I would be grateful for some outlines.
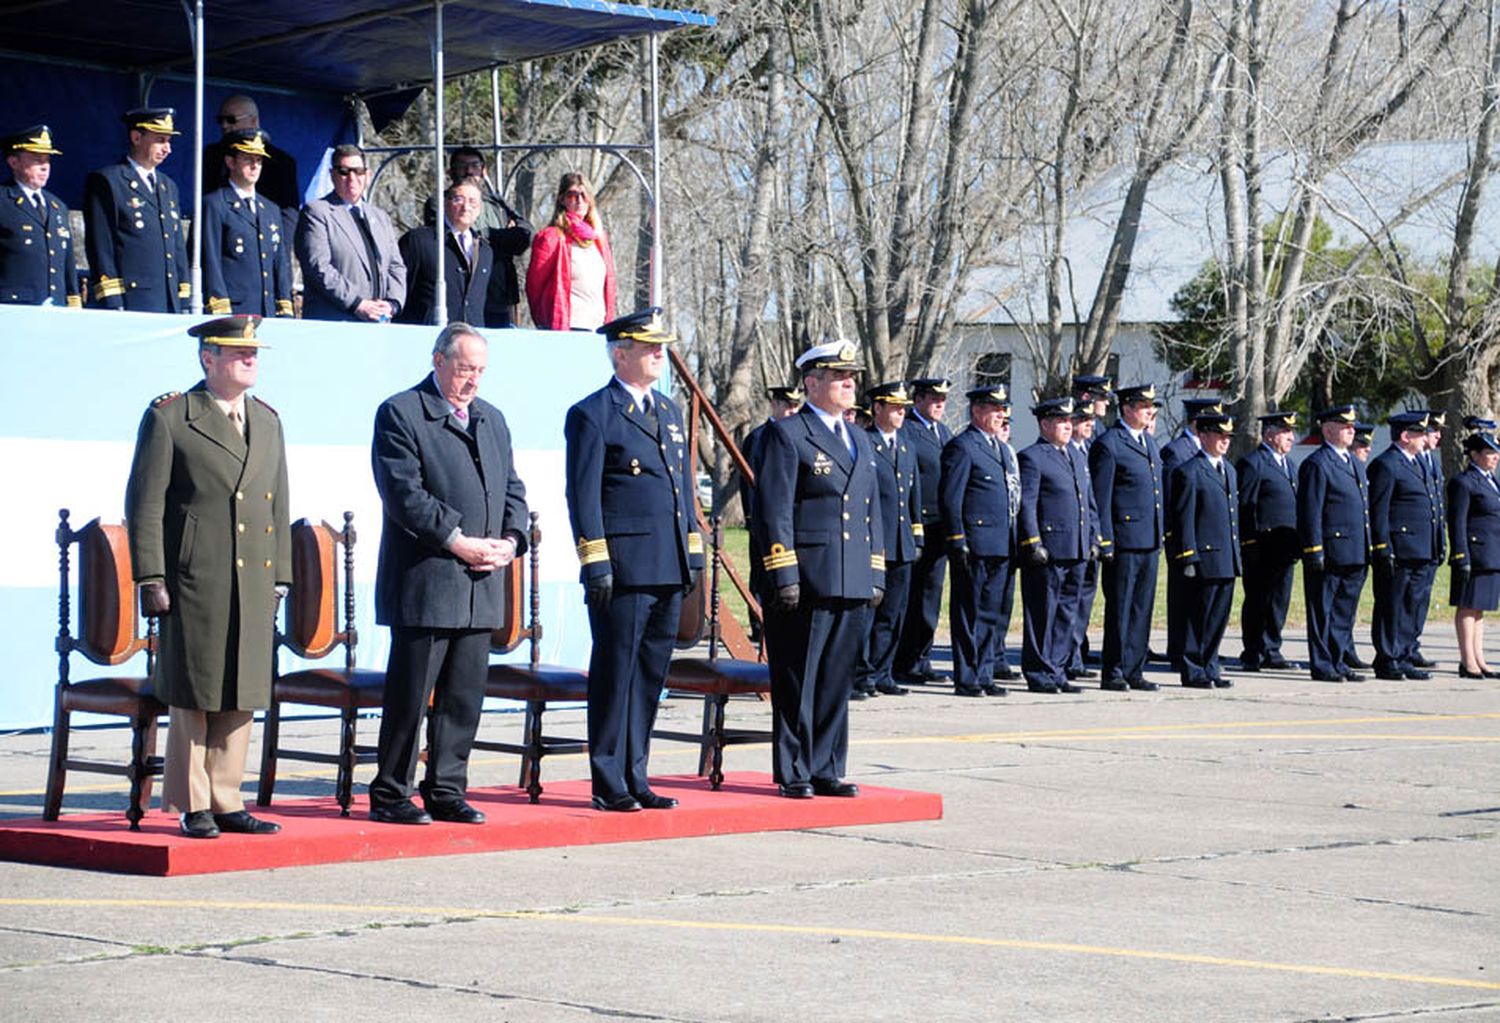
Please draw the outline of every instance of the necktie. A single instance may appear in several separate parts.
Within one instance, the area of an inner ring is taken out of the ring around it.
[[[380,272],[380,253],[362,208],[358,206],[352,206],[351,212],[365,243],[370,264],[372,283],[372,299],[382,299],[382,276]]]
[[[44,207],[41,194],[39,191],[32,194],[32,204],[38,213],[44,213]]]
[[[834,427],[834,431],[836,436],[853,459],[855,453],[849,436],[845,428],[843,419],[835,420]]]
[[[453,415],[462,423],[466,424],[469,418],[467,409],[454,409]]]
[[[157,180],[154,172],[148,172],[146,179],[148,187],[153,194],[155,194],[157,190]]]
[[[245,433],[245,425],[241,411],[237,408],[231,408],[227,414],[230,422],[240,436],[243,437]]]
[[[643,414],[650,428],[653,433],[659,433],[659,424],[655,409],[655,403],[648,391],[642,398],[641,406]]]

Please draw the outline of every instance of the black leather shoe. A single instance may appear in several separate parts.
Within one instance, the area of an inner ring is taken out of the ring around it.
[[[1376,679],[1392,681],[1400,681],[1405,679],[1405,673],[1399,670],[1375,670]]]
[[[632,796],[628,794],[620,794],[606,797],[596,795],[592,797],[592,805],[595,810],[613,812],[634,812],[642,810],[642,805]]]
[[[1229,688],[1233,686],[1233,681],[1222,677],[1217,677],[1212,680],[1214,688]]]
[[[992,697],[1003,697],[1008,695],[1008,688],[994,683],[990,683],[982,687],[983,694]]]
[[[254,817],[247,810],[242,810],[226,814],[214,814],[213,819],[221,832],[261,835],[275,834],[283,830],[280,824]]]
[[[1241,657],[1239,663],[1239,670],[1243,672],[1258,673],[1261,669],[1261,662],[1257,659]]]
[[[1415,667],[1423,669],[1435,668],[1439,666],[1437,662],[1421,654],[1419,654],[1411,658],[1411,664]]]
[[[1261,662],[1261,666],[1266,669],[1275,670],[1289,670],[1294,668],[1293,664],[1282,656],[1278,654],[1265,657]]]
[[[1070,680],[1091,680],[1098,677],[1097,673],[1086,668],[1080,669],[1068,669],[1065,676]]]
[[[1355,671],[1350,670],[1344,672],[1343,678],[1346,682],[1357,683],[1365,682],[1365,676]]]
[[[1100,689],[1105,691],[1120,692],[1126,692],[1130,688],[1127,682],[1123,679],[1107,679],[1100,682]]]
[[[678,804],[678,799],[660,795],[650,790],[634,794],[635,799],[643,809],[663,810],[675,808]]]
[[[1429,680],[1433,677],[1431,672],[1419,669],[1415,667],[1405,669],[1402,673],[1405,679],[1412,680]]]
[[[1055,691],[1059,693],[1070,693],[1074,694],[1083,692],[1081,688],[1065,681],[1056,684]]]
[[[1007,665],[1000,665],[995,668],[993,672],[993,678],[998,681],[1013,681],[1018,677],[1016,672]]]
[[[810,782],[791,782],[778,785],[779,793],[782,797],[796,799],[809,799],[814,797],[814,788]]]
[[[851,690],[849,697],[850,701],[863,701],[869,698],[867,695],[861,688],[855,688]]]
[[[179,822],[180,833],[185,837],[197,839],[214,839],[220,837],[220,829],[215,820],[215,816],[210,811],[204,810],[181,814]]]
[[[1365,670],[1371,667],[1370,663],[1362,661],[1354,651],[1350,650],[1344,654],[1342,662],[1343,666],[1350,669],[1354,669]]]
[[[1029,692],[1038,693],[1054,694],[1058,692],[1057,687],[1051,684],[1036,683],[1028,682],[1027,687]]]
[[[1158,684],[1142,679],[1129,680],[1129,687],[1134,690],[1151,692],[1158,691],[1160,687]]]
[[[416,806],[410,799],[389,803],[372,803],[369,813],[370,820],[383,823],[414,825],[427,825],[432,823],[432,817],[428,812]]]
[[[1310,674],[1314,681],[1340,683],[1346,681],[1343,674],[1330,675],[1314,671]]]
[[[981,697],[985,695],[985,690],[977,686],[955,686],[955,695],[962,697]]]
[[[1189,679],[1181,681],[1184,687],[1193,688],[1209,689],[1213,688],[1213,680],[1206,678]]]
[[[1460,678],[1473,679],[1483,679],[1487,675],[1482,671],[1471,671],[1465,667],[1460,666],[1458,674]]]
[[[859,789],[857,784],[836,779],[812,779],[811,788],[815,795],[837,797],[856,797],[859,793]]]
[[[877,683],[876,687],[876,691],[881,694],[888,695],[907,695],[911,690],[892,681]]]
[[[433,820],[445,822],[467,824],[484,824],[487,816],[463,800],[459,799],[451,801],[425,803],[426,810]]]

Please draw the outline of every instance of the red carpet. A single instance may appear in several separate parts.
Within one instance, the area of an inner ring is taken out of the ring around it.
[[[55,823],[32,819],[0,821],[0,859],[120,873],[167,876],[320,864],[768,831],[793,830],[941,819],[943,802],[937,794],[862,785],[859,798],[781,799],[768,775],[757,773],[728,774],[720,791],[712,792],[703,778],[684,776],[653,779],[654,790],[681,800],[674,810],[611,814],[590,808],[588,780],[549,782],[538,805],[529,804],[523,791],[513,788],[472,789],[469,801],[489,816],[485,826],[436,823],[429,826],[380,825],[367,820],[367,803],[357,799],[350,818],[340,818],[334,799],[285,800],[264,811],[250,805],[251,812],[284,825],[276,836],[224,835],[215,840],[191,840],[178,835],[176,817],[153,811],[142,822],[142,831],[130,833],[123,813],[67,815]]]

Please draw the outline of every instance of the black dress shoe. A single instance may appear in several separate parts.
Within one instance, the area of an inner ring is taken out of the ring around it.
[[[910,691],[909,689],[892,681],[877,683],[876,687],[876,691],[885,695],[907,695]]]
[[[859,788],[857,784],[836,779],[815,779],[811,783],[811,789],[815,795],[837,797],[856,797],[859,793]]]
[[[1214,688],[1229,688],[1233,686],[1233,681],[1222,677],[1217,677],[1212,680]]]
[[[1003,697],[1008,695],[1008,691],[1006,687],[994,683],[990,683],[982,687],[983,694],[992,697]]]
[[[1018,677],[1016,672],[1007,665],[998,665],[993,672],[993,678],[998,681],[1013,681]]]
[[[254,817],[247,810],[241,810],[226,814],[214,814],[213,819],[221,832],[261,835],[275,834],[283,830],[280,824]]]
[[[208,810],[185,813],[180,816],[179,824],[180,832],[184,837],[199,839],[214,839],[220,837],[220,829],[215,820],[215,816]]]
[[[1458,674],[1460,678],[1473,679],[1482,679],[1486,677],[1485,671],[1471,671],[1465,667],[1460,666]]]
[[[438,802],[434,801],[425,802],[426,810],[433,820],[445,822],[467,824],[484,824],[487,816],[463,800],[458,800]]]
[[[1344,681],[1354,683],[1361,683],[1365,681],[1365,676],[1352,670],[1344,671],[1343,677]]]
[[[1148,648],[1148,661],[1162,663],[1167,663],[1170,659],[1164,654]]]
[[[1261,662],[1257,659],[1249,659],[1242,657],[1239,662],[1239,670],[1243,672],[1258,673],[1261,669]]]
[[[1134,690],[1151,692],[1158,691],[1160,687],[1158,684],[1142,679],[1133,679],[1128,682],[1130,688]]]
[[[976,686],[955,686],[954,692],[956,696],[965,697],[981,697],[985,695],[985,691],[982,687]]]
[[[1051,684],[1038,683],[1028,682],[1027,687],[1029,692],[1038,693],[1054,694],[1058,692],[1057,687]]]
[[[1100,682],[1100,689],[1105,691],[1122,692],[1127,692],[1130,688],[1127,680],[1116,678],[1110,678]]]
[[[1396,681],[1400,681],[1405,679],[1405,674],[1401,671],[1376,670],[1374,673],[1376,678],[1381,680]]]
[[[1183,680],[1181,684],[1185,687],[1192,688],[1210,689],[1213,688],[1213,681],[1207,677],[1197,678]]]
[[[592,805],[595,810],[613,812],[634,812],[642,810],[642,805],[632,796],[628,794],[620,794],[612,796],[602,796],[596,795],[592,797]]]
[[[1316,681],[1338,683],[1344,682],[1345,678],[1343,674],[1330,675],[1314,671],[1311,674],[1312,679]]]
[[[1402,673],[1405,679],[1412,680],[1429,680],[1433,677],[1431,672],[1419,669],[1415,667],[1406,668]]]
[[[432,817],[428,812],[416,806],[410,799],[389,803],[372,803],[368,817],[373,821],[383,823],[414,825],[427,825],[432,823]]]
[[[678,804],[678,799],[660,795],[650,790],[634,794],[634,798],[643,809],[663,810],[675,808]]]
[[[1356,669],[1365,670],[1371,667],[1370,663],[1362,661],[1354,650],[1349,650],[1343,656],[1342,663],[1344,667],[1351,669]]]
[[[855,688],[851,690],[849,698],[852,701],[863,701],[869,698],[867,695],[861,688]]]
[[[1059,693],[1070,693],[1074,694],[1083,692],[1081,688],[1066,681],[1056,684],[1055,691]]]
[[[1425,669],[1435,668],[1439,666],[1437,662],[1421,654],[1417,654],[1416,656],[1412,657],[1410,663],[1415,667]]]
[[[1292,663],[1278,654],[1265,657],[1261,662],[1261,666],[1266,669],[1275,670],[1291,670],[1294,666]]]
[[[782,797],[794,799],[809,799],[814,797],[814,786],[809,782],[790,782],[778,784],[778,792]]]
[[[1070,680],[1091,680],[1098,677],[1097,673],[1084,668],[1078,669],[1070,669],[1066,671],[1066,677]]]

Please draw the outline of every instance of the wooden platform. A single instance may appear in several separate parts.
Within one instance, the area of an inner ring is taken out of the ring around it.
[[[856,826],[938,819],[943,815],[940,795],[864,785],[858,798],[819,797],[805,801],[781,798],[768,775],[748,772],[728,775],[717,793],[696,775],[653,779],[655,791],[680,799],[675,810],[608,813],[591,809],[588,780],[549,782],[539,805],[528,804],[524,791],[509,787],[471,790],[469,801],[489,816],[481,826],[436,823],[429,826],[378,825],[368,820],[365,799],[356,800],[352,817],[340,817],[334,799],[284,800],[265,812],[250,806],[253,813],[284,825],[276,836],[224,835],[212,841],[181,838],[175,815],[148,813],[139,832],[129,832],[123,813],[67,815],[55,823],[30,818],[0,822],[0,859],[106,872],[166,876],[538,848],[756,832]]]

